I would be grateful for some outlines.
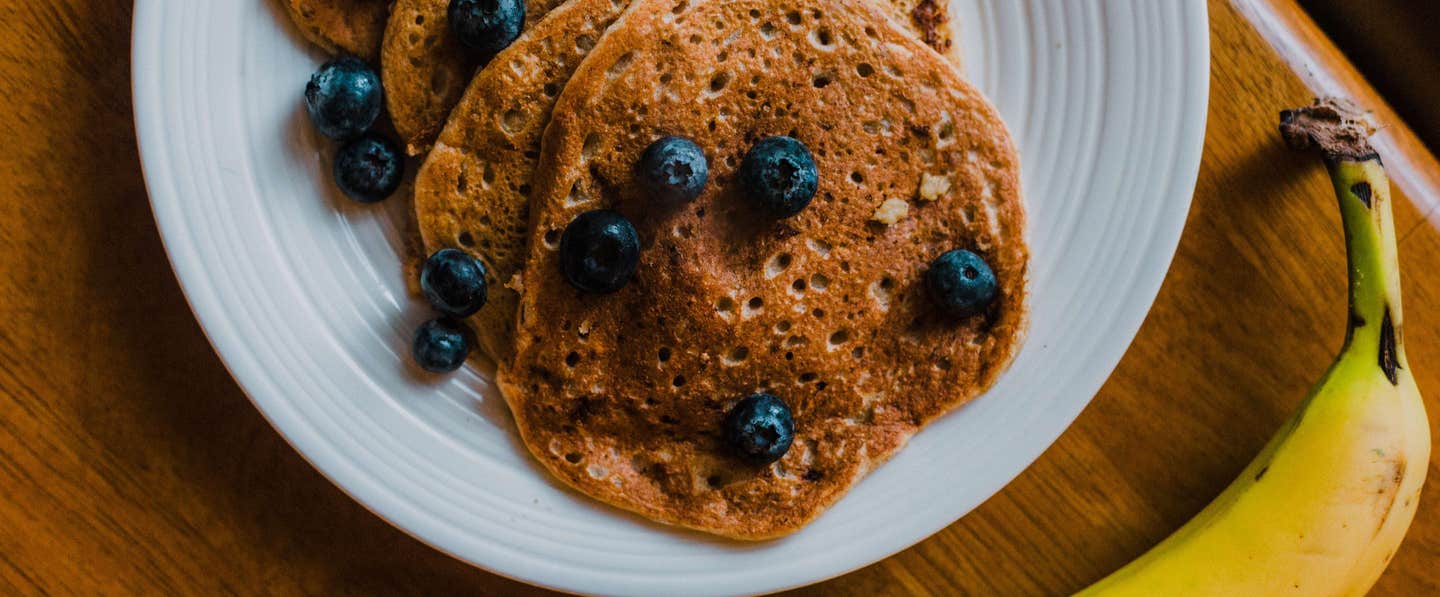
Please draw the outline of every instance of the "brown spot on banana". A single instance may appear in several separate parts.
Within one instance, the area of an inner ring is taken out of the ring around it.
[[[1397,454],[1388,461],[1392,468],[1389,474],[1380,479],[1380,485],[1376,492],[1377,522],[1372,538],[1379,535],[1399,500],[1399,488],[1404,479],[1407,466],[1407,462],[1404,454]]]
[[[1368,209],[1371,207],[1372,197],[1372,189],[1369,183],[1361,181],[1352,186],[1350,190]]]
[[[1384,310],[1379,340],[1379,365],[1392,385],[1398,385],[1398,366],[1396,339],[1394,327],[1392,322],[1389,307]]]

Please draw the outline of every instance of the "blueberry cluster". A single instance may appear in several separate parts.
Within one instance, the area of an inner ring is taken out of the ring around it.
[[[456,370],[464,364],[473,343],[466,327],[460,320],[477,312],[486,304],[488,295],[487,270],[479,260],[460,250],[447,248],[440,250],[429,256],[423,266],[420,278],[421,290],[427,301],[442,316],[425,323],[419,328],[412,344],[412,357],[421,368],[434,373],[446,373]]]
[[[305,90],[306,107],[316,128],[325,136],[342,143],[334,161],[333,175],[337,187],[350,198],[361,203],[374,203],[389,197],[399,188],[405,172],[401,149],[390,139],[371,130],[384,106],[382,79],[368,64],[354,57],[342,57],[324,64],[311,78]],[[481,261],[458,249],[443,249],[431,255],[423,266],[420,283],[425,299],[441,316],[419,326],[412,344],[412,357],[421,368],[434,373],[452,372],[463,365],[474,343],[462,319],[476,313],[486,304],[488,292],[487,270]],[[452,33],[459,43],[485,62],[510,45],[524,28],[525,0],[451,0],[447,15]],[[630,262],[638,262],[638,241],[632,226],[628,237],[592,251],[579,279],[597,292],[623,285],[630,272],[622,271],[625,251],[635,253]],[[602,217],[592,218],[593,232],[610,239],[617,230]],[[617,255],[622,263],[611,263]]]
[[[392,140],[371,130],[383,108],[383,88],[379,75],[367,63],[347,55],[328,62],[313,74],[305,89],[305,103],[312,122],[321,134],[342,143],[335,157],[332,172],[336,186],[349,198],[362,203],[374,203],[389,197],[398,189],[404,174],[404,164],[400,149]],[[445,249],[428,258],[422,271],[421,285],[426,298],[444,316],[426,322],[418,329],[412,345],[412,357],[421,368],[436,373],[451,372],[462,366],[469,353],[472,342],[465,326],[458,320],[477,312],[486,302],[487,290],[484,265],[459,250]]]
[[[374,203],[387,198],[399,187],[404,173],[403,158],[397,145],[389,139],[370,130],[381,114],[384,104],[383,89],[380,77],[368,64],[358,58],[347,56],[329,61],[313,74],[305,89],[305,103],[311,120],[321,134],[342,143],[335,157],[332,172],[337,187],[350,198],[361,203]]]
[[[640,253],[639,236],[633,224],[621,214],[608,210],[595,210],[578,215],[567,227],[562,237],[559,254],[562,274],[577,289],[585,293],[604,294],[616,292],[627,284],[638,268]],[[759,213],[774,218],[786,218],[797,214],[810,204],[818,188],[818,172],[812,155],[803,143],[791,137],[777,136],[760,140],[747,153],[737,173],[744,192]],[[638,187],[661,206],[673,206],[694,201],[703,191],[709,177],[709,165],[703,149],[692,140],[676,136],[666,136],[652,143],[639,156],[634,173]]]

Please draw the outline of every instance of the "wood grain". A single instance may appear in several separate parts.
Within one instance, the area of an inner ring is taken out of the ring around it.
[[[313,471],[259,416],[214,356],[174,282],[150,213],[136,155],[129,99],[129,1],[56,0],[0,5],[0,130],[6,142],[0,157],[0,492],[0,593],[347,594],[528,594],[540,592],[469,567],[424,546],[371,515]],[[1307,101],[1313,93],[1291,67],[1305,62],[1344,75],[1349,67],[1288,0],[1213,0],[1212,15],[1212,95],[1204,161],[1187,227],[1171,272],[1140,334],[1111,379],[1078,421],[1031,469],[967,518],[885,562],[808,589],[801,594],[1058,594],[1083,586],[1140,553],[1198,511],[1242,468],[1325,368],[1343,336],[1344,266],[1339,223],[1325,176],[1314,163],[1281,150],[1273,132],[1276,110]],[[1440,169],[1397,119],[1386,124],[1397,139],[1386,157],[1396,175],[1410,355],[1434,420],[1440,411],[1440,273],[1440,230],[1427,219]],[[1440,508],[1434,505],[1440,473],[1434,464],[1415,526],[1375,592],[1396,595],[1440,594]],[[1298,33],[1300,51],[1277,52],[1247,19]],[[1392,116],[1358,77],[1335,77],[1350,94]]]

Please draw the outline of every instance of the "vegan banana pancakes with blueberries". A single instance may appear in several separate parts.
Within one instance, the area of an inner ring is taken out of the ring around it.
[[[527,449],[556,479],[599,500],[658,521],[740,539],[762,539],[790,533],[812,520],[931,421],[985,391],[1008,365],[1025,336],[1028,259],[1018,157],[995,109],[959,75],[949,36],[936,34],[945,17],[929,0],[570,0],[566,2],[399,0],[390,18],[378,88],[372,66],[341,57],[316,74],[311,116],[324,133],[342,143],[335,162],[336,184],[356,201],[377,201],[396,191],[405,153],[429,150],[415,181],[415,210],[428,258],[418,270],[419,288],[438,315],[418,329],[411,350],[417,365],[436,374],[460,368],[477,345],[498,363],[498,381]],[[382,97],[404,140],[397,144],[371,129]]]
[[[865,0],[638,0],[610,29],[577,69],[557,99],[532,187],[529,255],[521,286],[514,359],[500,364],[499,382],[526,445],[547,470],[580,492],[659,521],[746,540],[791,533],[815,517],[927,423],[986,390],[1008,364],[1024,336],[1027,256],[1017,154],[997,111],[944,59]]]

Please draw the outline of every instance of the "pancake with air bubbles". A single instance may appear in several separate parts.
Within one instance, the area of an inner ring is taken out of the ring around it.
[[[542,135],[562,87],[611,23],[621,14],[624,5],[608,0],[570,0],[540,20],[475,76],[462,100],[417,174],[414,189],[416,216],[427,255],[444,248],[456,248],[467,251],[487,265],[489,297],[486,307],[469,319],[482,350],[498,362],[510,359],[516,308],[519,298],[512,281],[523,267],[528,230],[528,195],[540,155]]]
[[[524,442],[544,467],[564,483],[594,498],[658,521],[741,539],[764,539],[790,533],[812,520],[928,423],[985,392],[1012,360],[1025,331],[1028,254],[1016,151],[998,112],[940,55],[866,0],[637,0],[591,51],[557,99],[532,191],[532,226],[512,360],[500,364],[499,381]],[[614,294],[581,294],[560,275],[558,240],[577,215],[594,209],[614,209],[635,223],[642,246],[638,271],[629,284]],[[811,206],[786,220],[761,215],[739,187],[736,169],[752,144],[772,134],[796,137],[813,152],[819,171],[819,189]],[[795,442],[780,461],[757,467],[733,457],[721,440],[724,415],[744,396],[763,391],[781,397],[795,414]],[[634,164],[648,144],[668,134],[693,139],[708,155],[710,180],[696,201],[676,207],[658,204],[634,183]],[[927,298],[922,277],[933,258],[958,247],[983,255],[998,279],[998,296],[983,313],[960,319],[941,316]]]
[[[415,211],[427,255],[444,248],[457,248],[469,252],[487,265],[490,299],[486,309],[469,319],[483,351],[499,362],[511,357],[518,286],[513,282],[523,268],[527,243],[529,192],[541,151],[541,138],[557,97],[581,60],[628,3],[611,0],[571,0],[531,23],[529,30],[473,77],[418,174],[415,185]],[[448,29],[433,31],[413,25],[444,17],[443,3],[398,2],[392,30],[416,29],[415,35],[432,37],[448,34]],[[449,100],[438,95],[421,102],[398,100],[395,64],[387,61],[387,90],[397,128],[405,130],[403,122],[430,119],[419,112],[397,112],[396,103],[425,112],[442,110]],[[930,14],[924,1],[892,0],[890,16],[901,19],[913,12]],[[929,33],[943,48],[950,48],[948,33]],[[925,30],[917,24],[910,31],[923,35]],[[458,73],[441,75],[446,82]]]
[[[385,30],[382,57],[382,74],[386,88],[387,107],[404,146],[411,155],[419,155],[428,150],[444,126],[451,111],[461,99],[477,67],[484,65],[455,38],[451,30],[448,17],[449,0],[396,0],[389,23]],[[562,0],[526,0],[525,26],[529,28],[541,21],[543,16],[562,3]]]
[[[382,66],[389,111],[404,144],[411,155],[420,155],[431,147],[453,109],[461,99],[471,75],[479,64],[452,36],[447,15],[448,0],[396,0],[392,18],[385,32]],[[889,15],[909,28],[912,33],[958,61],[958,53],[954,50],[948,13],[944,5],[934,0],[875,0],[890,11]],[[526,0],[526,27],[537,24],[544,15],[558,6],[562,0]],[[615,7],[623,7],[627,0],[613,0]],[[540,48],[541,55],[551,54],[552,49]]]
[[[347,53],[369,60],[378,59],[391,0],[284,0],[292,18],[308,40],[333,54]]]

